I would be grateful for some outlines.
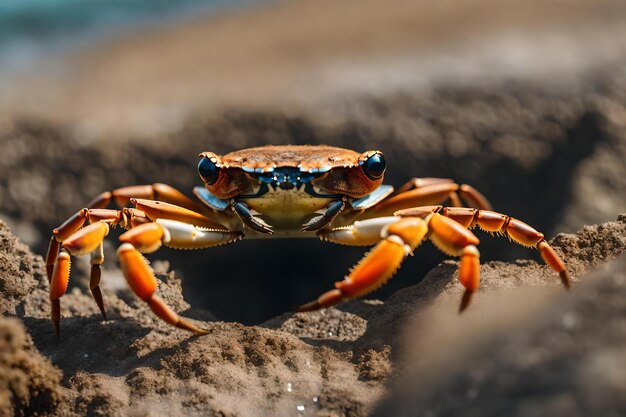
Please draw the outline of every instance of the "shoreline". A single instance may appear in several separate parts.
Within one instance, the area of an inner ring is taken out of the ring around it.
[[[563,73],[570,76],[617,61],[624,62],[626,47],[614,41],[625,35],[626,5],[616,1],[580,2],[563,10],[563,1],[545,0],[530,11],[524,2],[514,1],[503,4],[494,0],[483,0],[461,5],[449,2],[434,4],[402,2],[390,9],[377,0],[349,1],[340,3],[304,1],[283,2],[258,9],[218,13],[183,25],[145,31],[140,34],[105,43],[91,50],[58,59],[51,72],[17,81],[0,102],[0,108],[5,118],[34,117],[66,124],[81,138],[150,137],[177,129],[191,115],[227,108],[248,109],[274,107],[288,109],[298,106],[324,107],[326,101],[347,95],[370,94],[405,88],[429,87],[435,82],[482,82],[518,74],[560,79]]]

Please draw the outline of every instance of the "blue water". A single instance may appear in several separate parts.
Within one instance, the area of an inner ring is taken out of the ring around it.
[[[81,47],[88,47],[97,41],[147,27],[172,23],[203,13],[205,14],[228,9],[251,7],[269,3],[269,0],[0,0],[0,85],[4,76],[11,72],[33,69],[40,59]]]

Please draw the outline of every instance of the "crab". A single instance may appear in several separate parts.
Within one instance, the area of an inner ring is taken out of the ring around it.
[[[51,314],[55,332],[59,335],[60,301],[69,284],[71,256],[91,254],[90,290],[105,320],[106,312],[100,287],[101,267],[104,260],[103,242],[111,227],[118,226],[128,230],[121,234],[117,256],[128,285],[139,298],[147,303],[157,316],[171,325],[199,334],[207,332],[173,311],[157,294],[157,280],[143,254],[157,251],[162,245],[179,249],[203,249],[235,242],[242,239],[312,237],[337,244],[373,247],[336,287],[296,310],[310,311],[333,306],[343,301],[368,294],[387,282],[405,260],[425,239],[430,239],[443,253],[460,258],[458,278],[464,289],[459,309],[465,311],[480,284],[479,240],[469,229],[476,226],[485,231],[506,236],[515,243],[537,249],[546,263],[557,273],[566,289],[570,287],[570,278],[563,262],[541,233],[522,221],[494,211],[486,198],[473,187],[444,178],[413,178],[395,192],[392,186],[383,184],[386,162],[382,152],[377,150],[360,153],[332,146],[288,145],[250,148],[220,156],[211,152],[200,152],[197,169],[204,186],[192,189],[197,201],[170,186],[163,184],[129,186],[102,193],[53,231],[46,259],[46,270],[50,288]],[[107,209],[114,201],[120,209]]]

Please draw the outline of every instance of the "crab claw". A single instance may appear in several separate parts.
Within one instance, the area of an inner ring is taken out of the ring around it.
[[[232,206],[237,215],[238,215],[244,224],[250,228],[260,233],[273,234],[272,227],[260,218],[254,216],[249,208],[245,203],[241,202],[235,202]]]
[[[315,231],[319,230],[333,221],[335,217],[341,213],[345,209],[346,203],[344,199],[335,201],[328,205],[324,213],[311,219],[306,223],[302,227],[301,231]]]

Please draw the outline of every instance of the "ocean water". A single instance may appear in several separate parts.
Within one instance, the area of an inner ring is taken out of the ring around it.
[[[268,4],[272,0],[0,0],[0,85],[9,75],[35,69],[44,59],[80,48],[87,48],[108,37],[121,36],[134,30],[179,22],[201,14],[208,14],[231,9],[256,7]]]

